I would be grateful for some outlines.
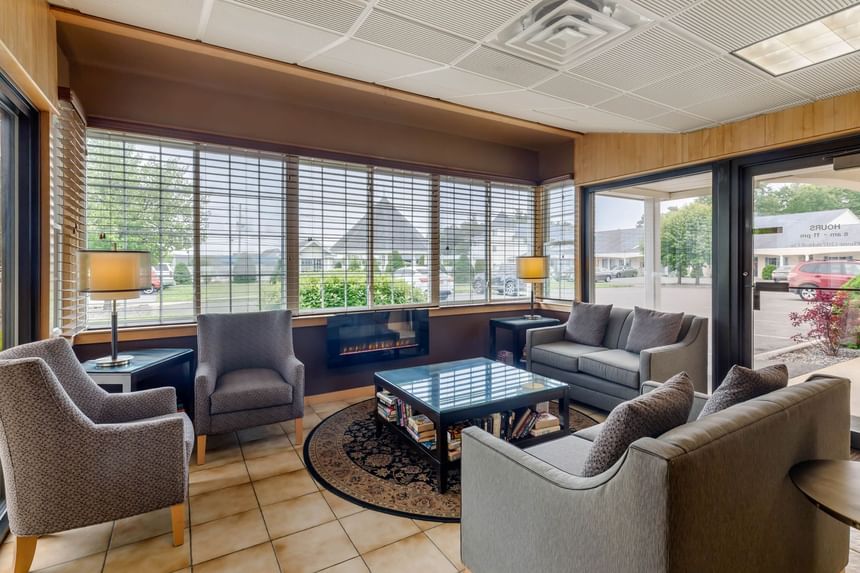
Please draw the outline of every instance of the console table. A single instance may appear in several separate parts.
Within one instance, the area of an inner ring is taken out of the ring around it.
[[[820,509],[835,518],[853,527],[860,529],[860,462],[840,460],[812,460],[795,465],[790,471],[790,477],[799,490]]]
[[[543,317],[536,319],[528,319],[521,316],[516,317],[494,318],[489,319],[490,349],[490,358],[496,360],[496,332],[498,328],[509,329],[512,333],[514,348],[513,347],[514,366],[519,367],[522,357],[524,344],[523,333],[529,329],[553,326],[560,324],[560,320],[555,318],[547,317]]]

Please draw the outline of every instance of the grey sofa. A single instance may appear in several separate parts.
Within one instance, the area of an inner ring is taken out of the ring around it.
[[[0,447],[10,530],[17,536],[13,569],[16,573],[29,570],[39,536],[127,517],[170,506],[175,546],[184,543],[185,500],[187,495],[188,467],[193,445],[193,429],[187,415],[177,412],[175,388],[161,388],[123,394],[108,394],[89,377],[65,339],[53,339],[19,346],[0,352]]]
[[[627,352],[625,348],[633,319],[633,310],[619,307],[612,307],[609,323],[601,346],[589,346],[568,341],[565,337],[567,324],[529,330],[526,335],[527,368],[533,372],[566,382],[570,385],[570,396],[573,400],[609,411],[620,403],[639,395],[641,383],[648,380],[662,382],[681,371],[686,370],[698,392],[707,392],[708,344],[708,319],[693,315],[685,314],[677,341],[673,344],[644,350],[639,353]]]
[[[304,382],[304,365],[295,356],[292,335],[291,311],[273,311],[235,314],[204,314],[198,316],[198,346],[199,358],[195,381],[195,429],[197,436],[197,464],[205,464],[206,435],[219,434],[282,421],[295,420],[297,445],[303,442]]]
[[[657,438],[643,438],[633,443],[619,461],[606,472],[590,478],[577,477],[595,433],[594,429],[523,450],[474,427],[463,431],[461,540],[463,561],[473,573],[528,571],[599,571],[657,573],[782,573],[786,571],[836,573],[848,564],[849,528],[817,509],[791,482],[788,471],[799,462],[812,459],[847,459],[849,455],[849,380],[821,377],[759,397],[673,429]],[[694,408],[697,413],[705,397],[699,395]]]

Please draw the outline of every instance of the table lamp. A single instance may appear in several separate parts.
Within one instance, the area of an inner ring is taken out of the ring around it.
[[[542,316],[534,314],[534,284],[543,281],[548,277],[549,265],[548,257],[544,256],[521,256],[517,258],[517,277],[521,280],[531,283],[530,313],[524,317],[530,319],[538,319]]]
[[[133,355],[118,355],[117,310],[117,301],[138,298],[140,291],[152,287],[150,253],[145,251],[89,250],[78,250],[78,266],[79,272],[78,291],[90,294],[92,300],[111,300],[111,355],[96,360],[96,364],[101,367],[124,366],[131,362]]]

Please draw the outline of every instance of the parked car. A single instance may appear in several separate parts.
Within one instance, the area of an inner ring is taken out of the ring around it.
[[[613,279],[612,271],[604,269],[597,269],[594,273],[594,278],[595,282],[609,282]]]
[[[789,289],[800,296],[804,301],[812,301],[820,298],[823,291],[818,289],[836,289],[860,274],[860,262],[850,261],[808,261],[796,264],[788,275]]]
[[[613,278],[630,278],[639,276],[639,272],[636,268],[629,266],[623,266],[612,269],[611,273]]]
[[[503,267],[493,272],[491,283],[493,292],[497,294],[502,294],[506,296],[519,296],[520,293],[527,292],[528,288],[526,284],[517,277],[515,268],[507,268]],[[473,279],[472,288],[475,293],[482,294],[486,291],[486,278],[484,273],[477,273]]]
[[[392,279],[405,282],[414,288],[422,291],[429,300],[430,295],[431,277],[431,273],[429,267],[413,267],[407,266],[399,269],[392,274]],[[443,271],[439,275],[439,299],[443,301],[448,299],[453,293],[453,281],[450,275]]]
[[[154,267],[151,270],[151,287],[142,291],[145,294],[152,294],[160,290],[162,285],[161,280],[159,276]]]
[[[788,281],[789,274],[794,267],[794,265],[782,265],[777,268],[772,272],[771,279],[776,282],[784,282]]]
[[[159,263],[153,267],[153,273],[159,277],[161,286],[165,287],[175,286],[175,279],[173,267],[168,263]]]

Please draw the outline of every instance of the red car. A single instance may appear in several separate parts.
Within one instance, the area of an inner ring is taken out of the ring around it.
[[[818,299],[820,292],[828,292],[817,290],[823,288],[836,289],[860,274],[860,262],[830,260],[832,261],[810,261],[799,263],[788,273],[788,280],[790,291],[797,293],[804,301],[812,301]]]
[[[151,294],[160,290],[161,286],[161,281],[159,276],[155,270],[153,269],[151,273],[151,282],[152,286],[150,288],[143,290],[143,294]]]

